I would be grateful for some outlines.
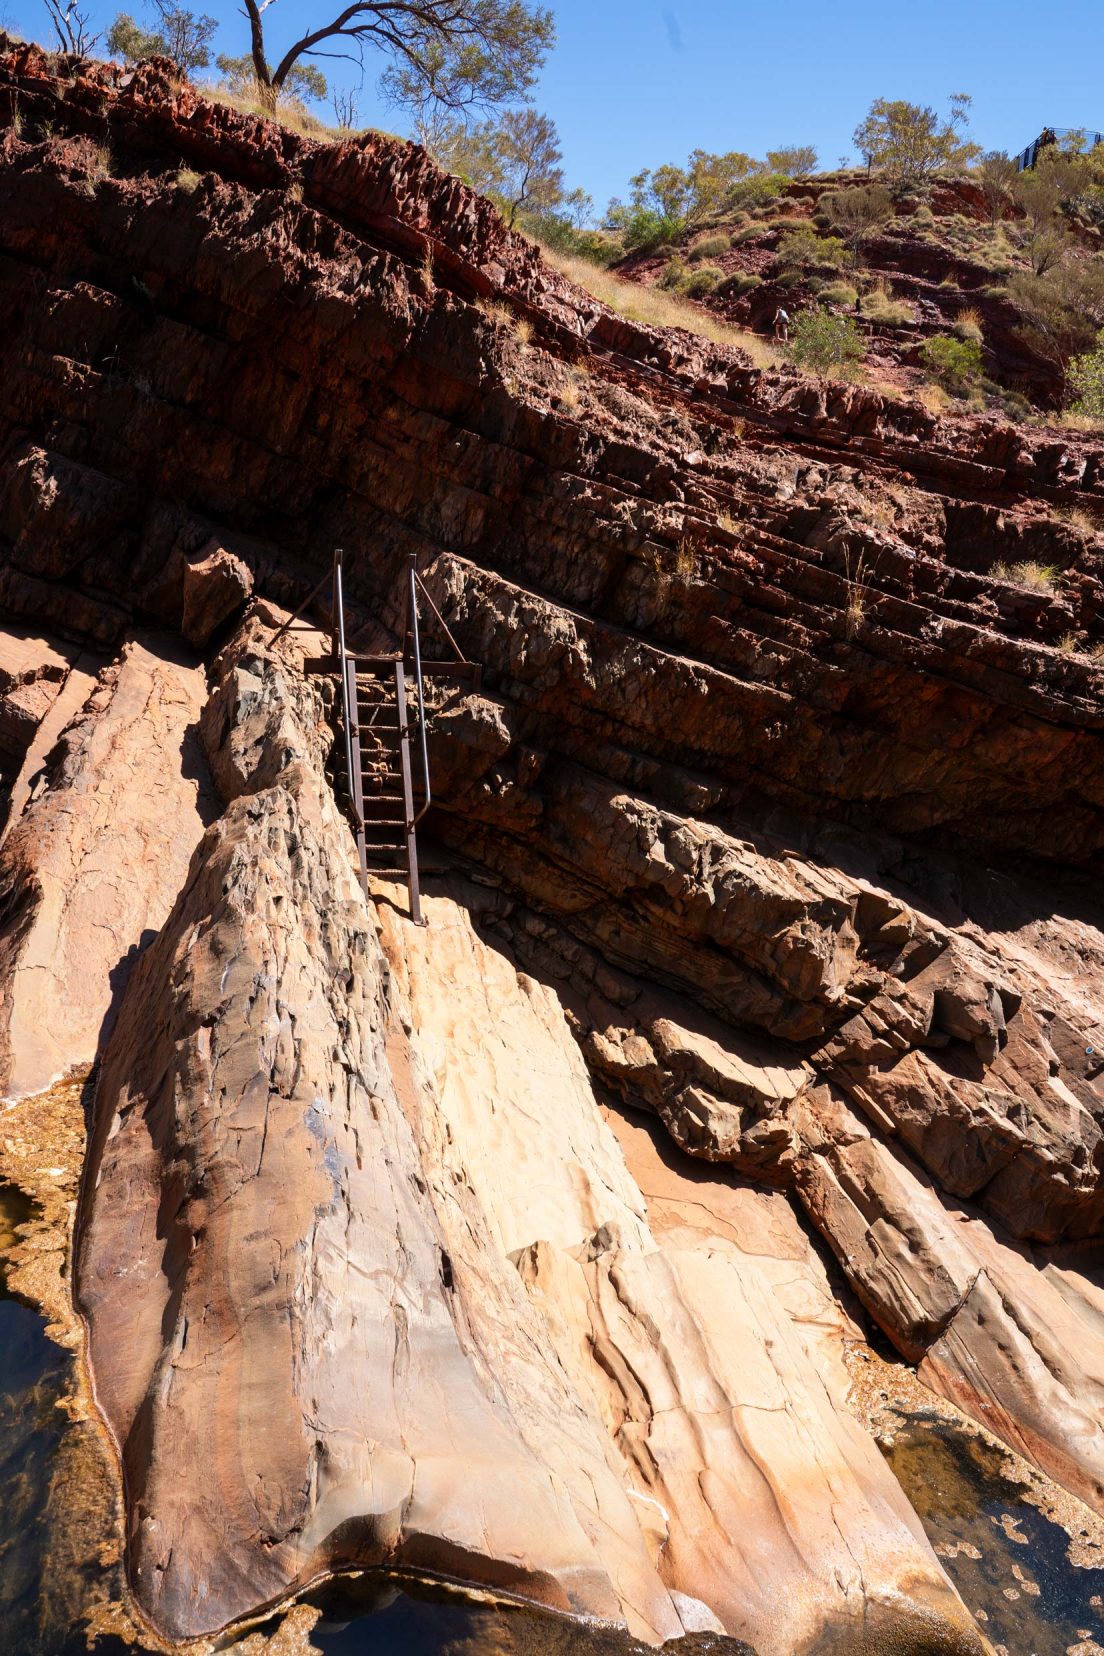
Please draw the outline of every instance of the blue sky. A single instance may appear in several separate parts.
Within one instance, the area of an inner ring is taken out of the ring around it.
[[[743,150],[755,155],[788,142],[813,143],[827,166],[853,151],[851,132],[875,96],[900,97],[945,108],[948,94],[961,89],[974,95],[973,136],[986,147],[1017,150],[1045,126],[1104,125],[1104,17],[1099,0],[1050,0],[1046,6],[1017,0],[914,0],[906,7],[880,0],[792,0],[785,6],[746,5],[728,0],[553,0],[560,40],[543,73],[535,102],[558,122],[569,183],[589,190],[600,209],[642,167],[683,160],[692,148]],[[325,8],[321,0],[275,0],[266,14],[271,58]],[[43,0],[0,0],[0,21],[29,38],[49,39]],[[193,0],[220,19],[219,50],[241,54],[247,47],[246,23],[231,0]],[[368,61],[360,119],[403,132],[403,118],[381,104],[375,92],[376,65]],[[119,6],[90,0],[92,16],[105,27]],[[346,64],[322,63],[334,80],[357,76]],[[127,8],[146,21],[140,0]]]

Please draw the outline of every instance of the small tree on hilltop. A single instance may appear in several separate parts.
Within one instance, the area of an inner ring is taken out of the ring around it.
[[[966,166],[978,153],[978,147],[966,139],[971,99],[967,94],[957,93],[951,96],[951,115],[943,122],[934,109],[898,100],[876,99],[854,134],[854,142],[871,170],[881,173],[892,190],[899,195],[921,186],[942,170]]]
[[[1018,174],[1012,190],[1015,201],[1022,211],[1033,234],[1052,224],[1060,209],[1062,201],[1062,192],[1055,178],[1044,168]]]
[[[984,154],[978,162],[974,172],[974,177],[983,193],[991,222],[995,223],[999,221],[1011,199],[1015,182],[1018,176],[1016,165],[1004,152],[992,151]]]
[[[847,188],[832,192],[821,198],[820,208],[828,217],[832,226],[854,251],[892,216],[894,209],[893,200],[888,190],[878,183]]]
[[[251,35],[251,58],[262,104],[273,108],[303,56],[352,54],[362,60],[365,48],[377,50],[389,60],[380,82],[390,102],[423,115],[428,104],[454,111],[492,108],[524,97],[555,38],[552,12],[515,0],[351,0],[334,17],[311,28],[292,43],[273,67],[265,50],[264,15],[277,0],[243,0]]]
[[[128,13],[117,14],[107,36],[107,45],[112,54],[133,63],[154,56],[168,56],[184,74],[209,66],[211,60],[210,43],[217,26],[217,19],[206,14],[196,14],[179,6],[172,0],[153,0],[161,26],[150,31],[143,29]]]
[[[790,145],[771,151],[767,151],[766,158],[769,169],[773,173],[794,178],[807,176],[815,172],[819,159],[817,150],[812,145]]]
[[[463,177],[472,187],[498,200],[512,228],[520,214],[546,214],[567,201],[557,131],[553,120],[529,108],[508,111],[498,123],[487,122],[470,129],[458,121],[439,135],[432,152],[441,164]]]
[[[715,154],[698,149],[691,154],[685,167],[669,164],[643,171],[631,179],[629,205],[615,198],[607,211],[607,223],[622,232],[627,246],[636,247],[670,239],[698,225],[721,206],[737,184],[762,168],[760,164],[742,152]]]
[[[93,29],[86,9],[79,0],[44,0],[61,51],[80,57],[89,55],[100,36]]]
[[[822,377],[841,372],[864,355],[864,344],[860,331],[850,319],[835,315],[825,308],[802,312],[794,321],[791,330],[790,354],[796,364]]]
[[[562,202],[565,194],[562,158],[556,126],[550,118],[530,108],[508,111],[502,118],[496,137],[502,180],[501,190],[509,226],[514,227],[519,213],[548,212]]]
[[[247,99],[259,99],[263,107],[271,109],[272,103],[270,96],[259,97],[260,87],[256,77],[253,61],[250,56],[230,57],[220,54],[216,60],[217,66],[226,79],[230,90],[234,95]],[[280,97],[309,101],[320,102],[327,98],[329,89],[325,74],[314,64],[296,64],[291,69],[280,87]]]

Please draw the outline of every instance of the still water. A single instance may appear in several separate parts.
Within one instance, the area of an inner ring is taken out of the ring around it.
[[[1003,1456],[974,1435],[923,1410],[910,1415],[885,1453],[957,1587],[991,1643],[1012,1656],[1088,1656],[1104,1645],[1104,1571],[1071,1564],[1065,1532],[1025,1499],[1023,1489],[1003,1472]],[[71,1358],[45,1336],[43,1318],[11,1296],[4,1271],[4,1251],[33,1210],[21,1193],[0,1184],[0,1653],[4,1656],[78,1656],[88,1648],[84,1634],[69,1623],[79,1621],[80,1583],[74,1595],[73,1559],[58,1560],[49,1513],[52,1486],[66,1451],[67,1417],[59,1405],[71,1383]],[[320,1611],[309,1645],[323,1656],[646,1656],[647,1648],[616,1634],[508,1608],[471,1603],[457,1596],[363,1577],[330,1585],[307,1601]],[[699,1635],[681,1645],[680,1656],[736,1656],[748,1647],[711,1635]],[[135,1648],[113,1636],[94,1641],[95,1656],[134,1656]],[[59,1615],[59,1603],[77,1613]]]
[[[1006,1457],[983,1439],[940,1418],[934,1410],[914,1413],[884,1453],[967,1606],[974,1612],[987,1639],[1013,1656],[1091,1656],[1096,1646],[1104,1647],[1104,1570],[1071,1564],[1068,1534],[1025,1498],[1023,1487],[1004,1471]]]

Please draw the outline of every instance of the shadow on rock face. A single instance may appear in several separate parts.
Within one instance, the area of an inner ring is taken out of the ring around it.
[[[652,1656],[654,1649],[619,1630],[502,1604],[480,1603],[427,1583],[367,1576],[334,1582],[308,1598],[323,1614],[310,1633],[310,1647],[328,1656],[480,1656]],[[674,1656],[756,1656],[751,1646],[739,1640],[711,1633],[690,1635],[662,1647]]]

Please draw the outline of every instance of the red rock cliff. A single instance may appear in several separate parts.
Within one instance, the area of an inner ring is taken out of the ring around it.
[[[482,202],[411,147],[377,137],[322,147],[173,87],[154,65],[130,77],[12,46],[0,58],[0,604],[13,638],[43,633],[40,679],[75,698],[47,745],[19,711],[28,669],[10,672],[12,818],[0,852],[5,1093],[33,1094],[69,1066],[99,1066],[77,1271],[98,1395],[124,1466],[131,1579],[139,1605],[172,1638],[213,1632],[333,1568],[384,1563],[437,1572],[662,1638],[720,1628],[771,1655],[869,1636],[911,1650],[980,1650],[972,1625],[849,1402],[841,1349],[854,1332],[804,1226],[817,1231],[868,1314],[927,1380],[1086,1501],[1104,1508],[1103,1344],[1090,1264],[1104,1220],[1100,872],[1104,793],[1101,542],[1057,513],[1104,506],[1104,448],[1064,435],[932,416],[865,391],[755,370],[736,352],[629,324],[559,277]],[[306,597],[344,545],[358,624],[396,625],[396,581],[409,552],[485,685],[436,714],[434,831],[455,872],[431,893],[428,935],[362,898],[326,774],[327,708],[274,619]],[[997,571],[1029,557],[1061,568],[1057,590],[1026,593]],[[112,905],[89,904],[89,845]]]

